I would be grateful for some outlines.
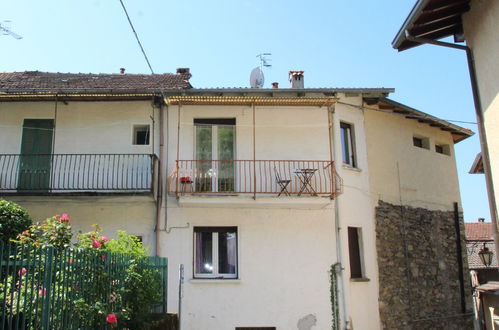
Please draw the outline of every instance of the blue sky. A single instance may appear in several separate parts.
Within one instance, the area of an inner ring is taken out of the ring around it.
[[[275,80],[283,87],[288,85],[287,70],[305,70],[305,87],[392,87],[397,90],[390,97],[395,100],[444,119],[475,122],[472,97],[465,55],[462,51],[427,45],[399,53],[391,47],[391,42],[416,0],[347,1],[343,0],[313,1],[214,0],[208,1],[124,0],[155,73],[174,72],[177,67],[189,67],[193,76],[190,82],[196,87],[248,87],[250,70],[259,64],[256,55],[263,52],[271,52],[272,68],[266,71],[266,88]],[[16,71],[35,70],[55,72],[118,73],[120,67],[125,67],[128,73],[150,73],[118,0],[17,0],[5,1],[0,6],[0,22],[10,19],[9,27],[24,38],[20,40],[0,34],[0,71]],[[480,217],[490,218],[483,175],[469,175],[468,171],[480,147],[477,135],[456,145],[459,178],[466,221],[473,221]],[[476,132],[478,128],[473,124],[459,124]]]

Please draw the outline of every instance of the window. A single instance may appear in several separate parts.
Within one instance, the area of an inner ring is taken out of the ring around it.
[[[196,191],[217,192],[233,192],[235,189],[235,169],[233,160],[235,159],[235,136],[236,118],[207,118],[205,119],[194,119],[195,137],[195,148],[196,169],[199,174],[195,184]]]
[[[349,165],[353,167],[357,167],[356,161],[355,148],[355,144],[353,126],[349,124],[341,122],[340,125],[341,135],[342,149],[342,153],[343,163]]]
[[[441,144],[435,144],[435,150],[436,152],[441,154],[450,155],[450,149],[449,145]]]
[[[237,227],[194,227],[194,278],[237,278],[238,274],[237,265]]]
[[[353,227],[348,227],[348,239],[350,268],[350,272],[351,278],[363,278],[363,274],[361,254],[361,228]]]
[[[417,147],[423,148],[423,141],[422,139],[417,137],[413,137],[413,145]]]
[[[134,125],[133,130],[133,144],[136,145],[149,145],[150,135],[150,125]]]
[[[414,146],[419,148],[430,149],[429,140],[429,139],[424,137],[418,136],[413,136],[413,144]]]

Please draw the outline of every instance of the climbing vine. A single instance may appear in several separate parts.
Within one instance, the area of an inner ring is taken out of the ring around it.
[[[332,330],[340,330],[339,310],[338,301],[338,279],[337,274],[340,268],[340,263],[336,263],[331,266],[330,273],[330,294],[332,313]]]

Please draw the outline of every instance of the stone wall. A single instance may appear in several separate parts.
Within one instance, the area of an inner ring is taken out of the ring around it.
[[[376,211],[376,229],[379,278],[379,290],[380,316],[383,329],[472,329],[472,315],[462,316],[459,274],[456,247],[456,233],[454,223],[454,212],[433,211],[425,209],[394,205],[380,201]],[[464,239],[464,225],[461,218],[460,224],[467,314],[472,311],[471,292]]]

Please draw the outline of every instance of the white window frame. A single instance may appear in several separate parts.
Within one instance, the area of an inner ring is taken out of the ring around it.
[[[355,132],[354,125],[346,122],[340,121],[340,138],[342,150],[341,149],[342,154],[341,157],[344,165],[349,166],[353,168],[358,168],[358,162],[356,153],[355,138]],[[345,151],[345,147],[348,152],[349,156],[346,162],[343,156]],[[342,130],[345,129],[346,137],[346,142],[344,138],[343,140]]]
[[[150,124],[146,123],[140,124],[141,123],[137,123],[132,125],[132,145],[135,146],[149,146],[151,145],[152,133],[152,128]],[[136,135],[138,130],[146,127],[147,127],[148,133],[148,143],[146,144],[137,144],[137,137]]]
[[[201,230],[197,231],[195,226],[193,234],[193,271],[194,279],[238,279],[238,265],[239,261],[238,250],[238,232],[237,227],[229,227],[231,228],[235,228],[236,239],[235,264],[235,271],[233,274],[229,273],[219,273],[218,264],[219,266],[219,233],[224,231],[216,229],[222,227],[213,227],[213,231],[211,231],[212,237],[212,256],[213,272],[208,274],[209,273],[197,273],[196,264],[197,256],[196,235],[199,232],[209,232]],[[200,227],[203,228],[211,228],[209,227]]]

